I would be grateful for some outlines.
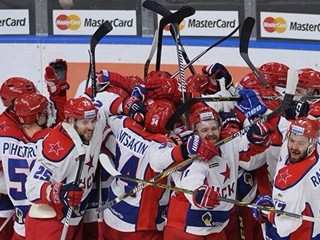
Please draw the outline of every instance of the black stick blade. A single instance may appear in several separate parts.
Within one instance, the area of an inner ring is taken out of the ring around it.
[[[99,41],[107,34],[112,31],[113,28],[110,22],[108,21],[104,21],[106,22],[103,22],[93,35],[90,42],[90,48],[91,52],[94,52],[94,50]]]
[[[251,17],[247,17],[244,21],[242,25],[242,27],[240,33],[240,53],[248,53],[248,48],[251,35],[255,23],[255,19]]]
[[[149,10],[150,10],[160,15],[165,17],[170,15],[171,13],[171,11],[167,9],[167,8],[160,4],[154,1],[148,0],[144,2],[143,2],[142,6]]]
[[[268,83],[263,76],[252,63],[249,57],[248,50],[250,39],[251,34],[255,23],[255,19],[254,19],[250,17],[246,18],[242,26],[242,28],[240,32],[240,54],[242,58],[247,64],[261,83],[266,87],[270,87]]]

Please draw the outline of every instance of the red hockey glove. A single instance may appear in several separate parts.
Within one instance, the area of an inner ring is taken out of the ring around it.
[[[226,90],[227,89],[229,89],[232,84],[232,78],[230,74],[226,68],[221,64],[220,63],[216,63],[211,65],[205,66],[202,68],[202,72],[210,77],[212,77],[216,79],[220,79],[224,77],[225,79]],[[219,81],[218,84],[219,86]]]
[[[269,123],[265,122],[261,122],[263,123],[259,123],[255,124],[248,130],[247,135],[248,140],[253,144],[260,146],[269,146],[271,143],[271,135],[272,131],[271,130],[272,128]]]
[[[61,82],[66,81],[67,81],[67,62],[65,60],[61,59],[56,59],[55,62],[50,62],[49,65],[50,66],[53,68],[56,74],[57,78],[57,80]]]
[[[214,189],[206,185],[202,185],[195,190],[194,189],[193,200],[194,205],[200,208],[206,208],[211,209],[219,205],[220,204],[220,200],[219,202],[218,198],[220,196],[218,192],[214,191]]]
[[[148,92],[147,91],[147,96],[150,98],[156,99],[165,98],[171,98],[177,96],[181,96],[181,94],[178,89],[178,84],[176,80],[175,79],[167,78],[157,78],[159,79],[154,79],[145,84],[145,87]]]
[[[201,139],[198,135],[192,134],[188,139],[187,144],[182,144],[181,147],[182,154],[185,159],[186,159],[195,155],[199,157],[201,159],[205,161],[209,161],[210,160],[219,153],[219,149],[211,142],[210,141],[205,139]]]
[[[52,189],[50,193],[50,198],[51,202],[57,205],[61,205],[62,204],[65,206],[70,207],[74,207],[80,205],[81,201],[84,191],[83,184],[79,184],[83,186],[78,186],[73,183],[64,184],[60,183],[56,183],[52,185]]]
[[[219,114],[221,118],[222,124],[222,128],[230,128],[228,127],[237,128],[239,131],[242,127],[240,121],[237,116],[236,113],[232,112],[224,112],[220,111]]]
[[[67,82],[67,62],[62,59],[58,59],[54,62],[51,62],[45,69],[45,73],[44,77],[47,85],[47,88],[50,94],[55,95],[61,94],[64,95],[69,88],[69,84]]]
[[[139,123],[143,123],[144,121],[144,115],[146,112],[146,105],[137,98],[132,96],[124,100],[123,107],[123,112],[126,116],[127,115]]]

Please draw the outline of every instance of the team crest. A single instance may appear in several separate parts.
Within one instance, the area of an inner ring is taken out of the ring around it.
[[[212,216],[210,212],[206,212],[206,213],[202,215],[202,219],[203,223],[207,226],[211,226]]]

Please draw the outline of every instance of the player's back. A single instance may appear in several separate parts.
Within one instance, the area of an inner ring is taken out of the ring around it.
[[[112,116],[109,120],[109,124],[117,140],[117,144],[113,152],[115,156],[114,162],[115,168],[123,174],[132,178],[149,179],[155,176],[173,162],[172,157],[173,144],[169,148],[165,137],[160,137],[159,135],[151,134],[143,130],[143,128],[128,117],[120,116]],[[150,230],[162,229],[164,222],[162,216],[169,200],[169,192],[159,188],[153,187],[148,187],[125,199],[104,212],[104,218],[108,225],[121,231]],[[109,195],[109,200],[121,195],[137,186],[137,183],[118,179],[114,179],[111,184]]]

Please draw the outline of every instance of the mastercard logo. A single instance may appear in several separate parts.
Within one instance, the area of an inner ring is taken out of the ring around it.
[[[264,19],[263,24],[264,29],[268,32],[272,33],[274,32],[281,33],[285,32],[287,28],[287,24],[284,18],[280,17],[275,18],[271,17],[268,17]]]
[[[64,14],[60,14],[62,15],[57,16],[55,22],[56,26],[61,30],[65,30],[69,29],[74,31],[79,29],[81,25],[81,22],[80,17],[74,14],[72,14],[68,16]]]
[[[179,30],[180,32],[183,28],[184,30],[185,25],[185,21],[183,20],[179,25]],[[170,24],[167,24],[164,29],[166,31],[170,31]]]

